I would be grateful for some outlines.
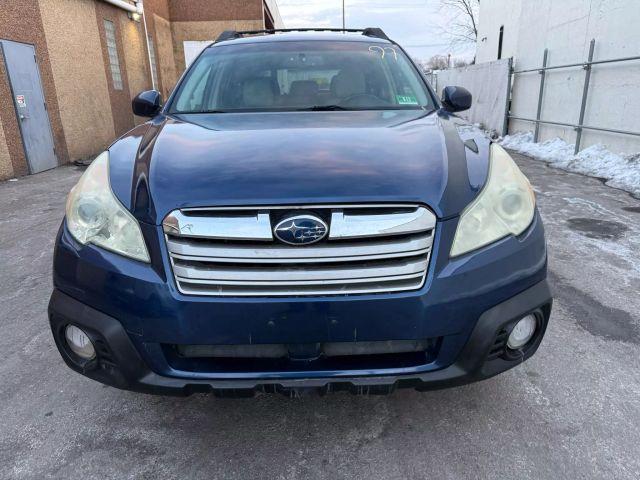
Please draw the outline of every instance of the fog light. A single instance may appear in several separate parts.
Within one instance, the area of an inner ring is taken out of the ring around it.
[[[65,337],[68,345],[71,350],[82,359],[89,360],[93,359],[95,356],[95,350],[91,341],[84,331],[73,325],[68,325],[65,330]]]
[[[536,317],[533,315],[528,315],[519,321],[512,330],[508,338],[507,344],[508,348],[515,350],[520,348],[527,344],[531,339],[536,331],[537,321]]]

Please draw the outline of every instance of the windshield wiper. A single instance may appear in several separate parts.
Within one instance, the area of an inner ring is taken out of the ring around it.
[[[346,111],[353,110],[353,109],[346,107],[345,107],[338,105],[318,105],[314,106],[297,109],[299,111]]]

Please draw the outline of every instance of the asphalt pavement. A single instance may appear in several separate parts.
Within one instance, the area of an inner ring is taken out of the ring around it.
[[[547,334],[537,354],[523,365],[487,381],[453,389],[424,393],[402,389],[389,396],[361,397],[343,393],[290,399],[280,395],[261,395],[251,399],[220,399],[201,394],[186,398],[167,398],[124,392],[98,384],[69,370],[60,358],[48,327],[46,308],[51,290],[51,261],[54,238],[63,214],[65,195],[82,172],[78,167],[65,167],[0,185],[0,479],[293,479],[585,479],[640,479],[640,201],[593,179],[552,169],[539,162],[515,155],[535,187],[548,238],[551,283],[555,294],[554,310]]]

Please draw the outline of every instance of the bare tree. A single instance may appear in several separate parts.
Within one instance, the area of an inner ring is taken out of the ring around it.
[[[447,56],[441,55],[433,55],[428,61],[426,65],[429,69],[434,70],[444,70],[449,68],[449,60]]]
[[[471,64],[468,61],[464,59],[456,59],[454,62],[454,67],[457,68],[465,67]]]
[[[478,24],[478,16],[480,4],[480,0],[441,0],[442,10],[443,8],[452,19],[444,29],[444,33],[450,37],[453,44],[462,44],[475,43],[477,40],[478,32],[477,28]]]
[[[427,61],[423,59],[414,58],[414,61],[423,72],[427,73],[431,71],[431,69]]]

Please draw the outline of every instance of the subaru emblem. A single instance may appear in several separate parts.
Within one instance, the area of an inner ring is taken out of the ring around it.
[[[328,227],[324,221],[317,217],[310,215],[297,215],[299,216],[288,217],[280,221],[274,228],[274,235],[282,242],[292,245],[302,245],[311,244],[320,241],[327,235]]]

